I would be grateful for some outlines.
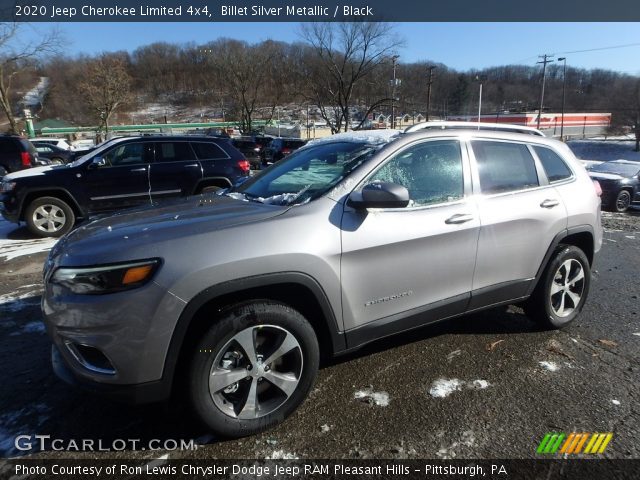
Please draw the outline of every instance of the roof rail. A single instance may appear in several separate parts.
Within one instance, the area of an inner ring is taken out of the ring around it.
[[[413,125],[405,129],[403,133],[409,133],[423,130],[434,129],[460,129],[483,130],[501,131],[534,135],[539,136],[545,136],[543,132],[535,128],[519,125],[498,123],[480,122],[446,121],[430,121]]]

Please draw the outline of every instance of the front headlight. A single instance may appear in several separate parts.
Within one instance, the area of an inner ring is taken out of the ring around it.
[[[126,263],[93,267],[70,268],[66,267],[57,268],[51,277],[50,282],[61,285],[78,294],[101,294],[112,293],[139,287],[148,282],[153,276],[160,264],[159,258]]]
[[[11,182],[5,181],[7,182],[2,182],[0,185],[0,193],[3,193],[11,191],[15,189],[16,183],[17,182]]]

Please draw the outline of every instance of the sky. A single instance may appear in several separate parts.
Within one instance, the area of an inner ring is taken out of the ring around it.
[[[400,51],[400,62],[430,61],[444,64],[459,71],[511,64],[534,65],[541,54],[555,54],[555,58],[566,57],[568,66],[583,68],[600,68],[640,75],[640,23],[394,23],[391,28],[405,41]],[[202,44],[220,37],[227,37],[245,40],[251,43],[269,39],[291,42],[300,40],[300,24],[292,23],[127,23],[63,23],[56,25],[65,37],[65,53],[72,55],[83,53],[92,54],[108,51],[125,50],[132,51],[137,47],[159,41]],[[30,34],[37,34],[35,28]]]

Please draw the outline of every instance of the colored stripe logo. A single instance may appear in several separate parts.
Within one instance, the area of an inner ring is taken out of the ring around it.
[[[578,433],[574,432],[569,434],[552,432],[546,434],[540,443],[536,451],[537,454],[578,454],[582,453],[587,454],[603,454],[613,437],[613,433]]]

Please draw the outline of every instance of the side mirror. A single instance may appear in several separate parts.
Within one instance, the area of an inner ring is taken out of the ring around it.
[[[90,164],[90,168],[97,168],[101,167],[106,166],[106,160],[102,157],[94,157]]]
[[[360,192],[352,192],[348,200],[348,204],[354,208],[358,209],[375,208],[405,208],[409,203],[410,199],[408,190],[404,186],[393,183],[376,183],[366,184]]]

